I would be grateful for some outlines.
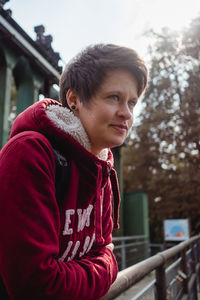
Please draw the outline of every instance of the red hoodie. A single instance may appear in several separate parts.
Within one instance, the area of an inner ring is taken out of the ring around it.
[[[114,197],[114,226],[117,227],[119,196],[116,174],[113,168],[113,158],[110,149],[107,160],[99,159],[84,148],[81,144],[68,134],[57,127],[49,118],[46,113],[47,105],[59,105],[55,100],[46,99],[31,106],[18,116],[12,128],[10,139],[0,153],[0,234],[1,238],[0,249],[0,274],[10,298],[14,300],[35,300],[98,299],[105,294],[117,276],[117,264],[112,251],[104,246],[111,243],[113,225],[111,214],[112,209],[111,200],[112,193]],[[53,152],[52,145],[64,156],[70,159],[70,173],[66,180],[66,191],[63,203],[59,207],[55,195],[55,157]]]

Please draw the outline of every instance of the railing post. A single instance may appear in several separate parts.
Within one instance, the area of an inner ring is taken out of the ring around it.
[[[122,263],[121,268],[122,266],[122,270],[126,268],[126,253],[125,242],[123,239],[121,242],[122,248],[121,249]]]
[[[186,276],[186,278],[183,278],[183,290],[184,294],[187,294],[188,296],[188,278],[187,263],[186,252],[186,248],[181,251],[182,265],[182,270],[183,272]]]
[[[195,244],[193,244],[191,248],[191,254],[192,262],[191,260],[192,272],[195,273],[196,272],[195,267],[197,263],[197,259],[196,250],[195,252],[197,245]]]
[[[199,268],[200,260],[200,239],[198,239],[196,245],[196,252],[197,266],[198,264],[197,271],[197,288],[199,292],[200,286],[200,266]]]
[[[197,241],[196,246],[197,244],[197,261],[200,262],[200,237]]]
[[[166,282],[165,269],[164,264],[160,266],[156,269],[156,282],[157,298],[159,300],[163,300],[167,299],[166,288]]]
[[[197,300],[198,300],[198,278],[197,280],[198,273],[197,275],[196,270],[197,258],[195,249],[197,248],[197,243],[193,243],[195,244],[192,244],[191,253],[192,262],[191,260],[192,267],[192,271],[195,275],[195,277],[193,289],[194,289],[193,291],[194,299]]]

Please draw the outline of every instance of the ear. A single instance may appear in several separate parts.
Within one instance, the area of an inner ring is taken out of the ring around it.
[[[66,94],[66,100],[69,107],[71,110],[72,106],[78,107],[77,106],[77,105],[79,101],[79,100],[76,93],[70,89],[69,89]]]
[[[76,117],[79,117],[79,111],[81,108],[83,104],[82,103],[80,100],[80,99],[76,92],[75,92],[70,89],[69,89],[66,94],[66,99],[69,107]]]

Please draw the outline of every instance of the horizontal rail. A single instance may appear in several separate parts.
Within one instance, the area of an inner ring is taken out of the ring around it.
[[[149,237],[145,235],[135,235],[133,236],[127,236],[117,237],[113,237],[112,240],[114,242],[123,241],[134,240],[132,239],[136,240],[141,239],[146,239]]]
[[[159,253],[149,258],[130,267],[119,272],[116,280],[112,285],[109,290],[107,294],[100,299],[102,300],[108,300],[113,299],[123,292],[129,288],[134,284],[143,278],[149,273],[159,267],[163,265],[170,259],[194,243],[199,239],[200,239],[200,235],[189,239],[189,240],[183,242],[174,247]]]
[[[135,243],[126,244],[126,248],[132,247],[135,246],[140,246],[145,244],[145,242],[133,242]],[[114,247],[116,248],[114,249],[120,249],[125,246],[123,245],[118,245]]]
[[[118,264],[119,270],[122,270],[131,265],[144,259],[148,256],[147,251],[148,253],[149,245],[148,236],[146,235],[134,235],[130,236],[113,237],[112,241],[114,244],[114,253],[116,256],[118,260]],[[139,259],[138,254],[135,256],[130,257],[131,252],[135,251],[135,252],[139,253],[138,248],[139,247],[140,247],[142,252],[142,257],[140,258]],[[126,258],[129,256],[129,259]]]
[[[152,281],[145,286],[145,288],[143,288],[143,290],[138,293],[136,294],[138,295],[134,295],[132,299],[133,300],[139,299],[145,292],[149,291],[150,288],[153,288],[156,282],[156,281],[154,278]]]

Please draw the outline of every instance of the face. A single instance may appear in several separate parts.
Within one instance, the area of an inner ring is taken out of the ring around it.
[[[80,119],[87,133],[91,143],[91,152],[97,156],[103,148],[110,148],[122,145],[128,134],[128,132],[132,125],[133,121],[133,110],[138,100],[137,87],[137,81],[129,72],[122,70],[115,70],[107,73],[104,81],[94,96],[90,99],[89,103],[84,103],[78,100],[76,107],[76,114]]]

